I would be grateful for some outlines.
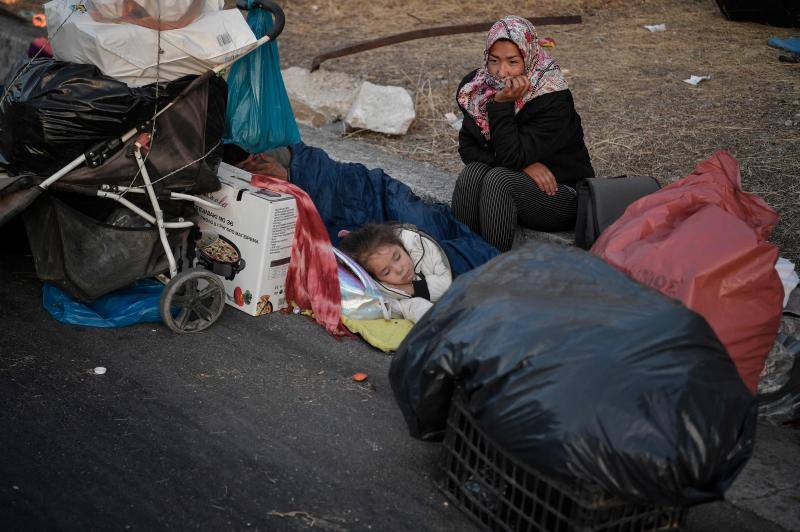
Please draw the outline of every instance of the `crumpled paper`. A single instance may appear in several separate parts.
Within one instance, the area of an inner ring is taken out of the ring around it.
[[[662,23],[661,24],[651,25],[644,25],[643,27],[647,29],[648,31],[653,32],[662,32],[666,31],[666,24]]]
[[[684,82],[693,86],[696,86],[702,81],[711,79],[711,75],[703,75],[701,76],[691,75],[689,79],[685,79],[683,80]]]

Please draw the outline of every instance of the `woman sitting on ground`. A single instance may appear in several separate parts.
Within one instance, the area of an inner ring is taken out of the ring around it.
[[[427,234],[410,226],[402,226],[390,223],[378,224],[366,224],[355,231],[345,233],[338,247],[361,265],[378,283],[384,295],[388,297],[395,317],[401,317],[416,322],[431,308],[433,302],[438,301],[452,283],[452,275],[449,261],[437,242]]]
[[[484,66],[468,74],[459,86],[456,99],[465,117],[459,135],[459,153],[466,166],[458,177],[452,200],[452,210],[457,217],[501,251],[510,250],[517,224],[547,232],[574,228],[577,209],[576,181],[595,176],[584,141],[580,117],[575,110],[572,96],[558,65],[540,45],[533,24],[521,17],[507,16],[494,24],[488,33],[484,55]]]

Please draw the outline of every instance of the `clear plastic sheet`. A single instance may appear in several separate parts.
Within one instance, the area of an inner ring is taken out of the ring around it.
[[[198,18],[206,4],[206,0],[86,0],[85,5],[90,15],[96,22],[109,23],[129,23],[148,28],[162,31],[183,28]]]
[[[800,420],[800,318],[783,315],[780,331],[766,360],[764,369],[761,374],[758,389],[759,411],[759,420],[778,425],[787,422]]]
[[[342,315],[354,320],[389,319],[390,315],[380,289],[370,275],[352,259],[337,249],[333,248],[338,262],[338,273],[341,295],[341,309]]]

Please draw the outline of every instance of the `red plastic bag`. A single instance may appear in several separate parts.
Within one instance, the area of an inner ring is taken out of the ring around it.
[[[636,280],[680,301],[706,319],[727,349],[746,385],[754,394],[767,355],[778,331],[782,309],[783,287],[775,267],[779,249],[766,241],[779,217],[760,197],[742,191],[738,163],[729,153],[720,151],[698,164],[692,174],[630,205],[623,215],[600,236],[591,251]]]

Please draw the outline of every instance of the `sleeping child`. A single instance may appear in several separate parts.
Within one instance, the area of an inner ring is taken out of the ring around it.
[[[348,234],[340,241],[339,248],[362,266],[378,283],[390,302],[394,316],[417,322],[444,293],[453,281],[448,259],[439,245],[432,237],[413,227],[394,224],[374,224],[367,224]]]

